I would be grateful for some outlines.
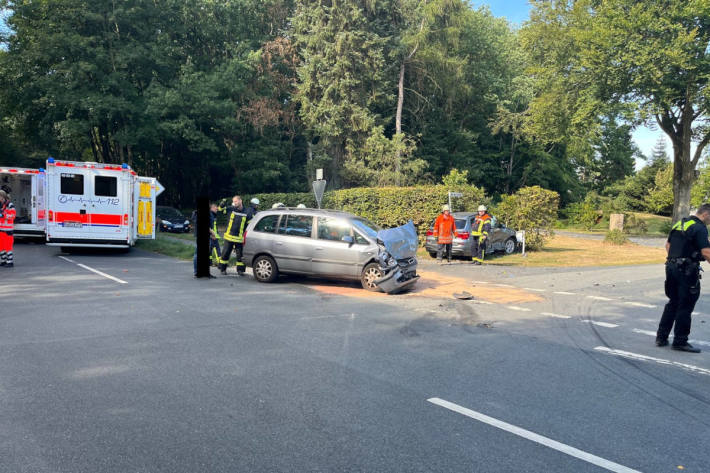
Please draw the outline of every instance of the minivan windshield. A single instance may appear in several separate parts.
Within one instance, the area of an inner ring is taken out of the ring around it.
[[[382,228],[368,220],[361,217],[357,217],[352,219],[353,226],[367,236],[372,238],[376,238],[378,231]]]

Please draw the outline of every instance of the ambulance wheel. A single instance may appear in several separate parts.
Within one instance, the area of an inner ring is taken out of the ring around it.
[[[257,281],[264,283],[270,283],[276,280],[278,276],[278,269],[274,259],[266,255],[260,255],[253,261],[252,266],[254,276]]]
[[[361,277],[361,284],[364,289],[369,291],[378,292],[382,291],[375,285],[374,281],[382,277],[382,272],[378,263],[368,263],[363,270]]]

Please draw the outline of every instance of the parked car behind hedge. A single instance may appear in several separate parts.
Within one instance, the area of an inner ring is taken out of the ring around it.
[[[455,238],[452,243],[452,256],[457,256],[470,258],[473,253],[473,246],[476,240],[471,234],[474,221],[476,217],[477,213],[473,212],[456,212],[452,214],[455,220],[456,230],[459,236]],[[506,254],[512,254],[516,249],[518,245],[516,237],[516,231],[507,227],[495,217],[492,217],[491,228],[486,244],[486,253],[490,254],[498,251],[502,251]],[[425,248],[432,258],[436,256],[438,246],[436,238],[433,234],[433,221],[427,230]]]

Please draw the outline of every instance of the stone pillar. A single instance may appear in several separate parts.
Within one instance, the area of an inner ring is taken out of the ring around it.
[[[624,214],[610,214],[610,221],[609,230],[616,230],[623,231],[624,223]]]

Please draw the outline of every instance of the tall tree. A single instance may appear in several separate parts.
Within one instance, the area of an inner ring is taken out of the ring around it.
[[[600,119],[608,105],[624,106],[636,123],[654,119],[672,141],[674,154],[673,188],[674,192],[673,219],[679,219],[689,213],[690,190],[694,179],[694,170],[710,137],[708,122],[710,107],[708,84],[710,76],[710,57],[706,51],[710,37],[710,3],[705,0],[669,1],[651,0],[640,2],[633,0],[581,0],[570,2],[534,0],[530,21],[526,29],[527,44],[539,63],[540,91],[534,107],[539,130],[552,120],[557,122],[552,131],[576,129],[578,133]],[[693,140],[697,143],[695,152],[691,153]]]

